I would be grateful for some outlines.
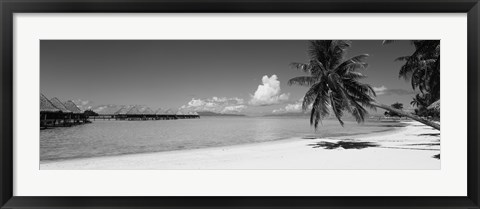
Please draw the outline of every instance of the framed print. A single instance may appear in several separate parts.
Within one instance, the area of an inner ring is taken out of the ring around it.
[[[0,2],[2,15],[1,98],[1,208],[136,208],[140,207],[159,208],[308,208],[479,208],[478,153],[478,1],[340,1],[336,2],[316,1],[170,1],[4,1]]]

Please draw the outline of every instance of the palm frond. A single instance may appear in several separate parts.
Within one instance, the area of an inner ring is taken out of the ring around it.
[[[357,123],[363,123],[365,119],[365,115],[367,114],[367,111],[359,104],[355,101],[352,101],[352,103],[354,106],[352,113],[352,114],[356,119]]]
[[[295,62],[294,62],[289,65],[291,66],[289,67],[294,68],[306,73],[310,73],[311,71],[311,66],[308,64],[301,63]]]
[[[336,93],[330,92],[330,100],[332,109],[337,119],[341,125],[342,126],[344,126],[344,123],[341,118],[343,115],[342,105],[338,104],[340,103],[340,99],[337,98],[333,95]]]
[[[326,69],[324,64],[318,60],[314,60],[316,61],[312,61],[311,64],[311,65],[316,67],[311,67],[315,70],[312,70],[312,73],[316,75],[320,73],[325,72],[328,70]]]
[[[347,93],[349,102],[351,100],[356,101],[364,106],[370,108],[368,109],[376,110],[376,107],[371,104],[374,100],[373,96],[375,95],[373,89],[370,85],[366,84],[361,84],[357,82],[346,82],[348,83],[344,83],[344,89]]]
[[[287,84],[291,86],[292,85],[296,85],[309,87],[316,83],[316,78],[309,76],[299,76],[294,78],[293,78],[289,80]]]
[[[350,72],[345,73],[345,78],[356,80],[365,78],[368,77],[362,74],[363,73],[352,71],[348,71]]]
[[[397,58],[393,61],[407,61],[412,57],[410,56],[402,56]]]
[[[383,40],[382,43],[383,45],[393,43],[396,41],[394,40]]]
[[[309,108],[310,104],[312,104],[315,100],[317,96],[317,92],[321,91],[322,90],[321,85],[323,85],[324,84],[320,82],[315,84],[306,92],[306,93],[303,99],[302,106],[303,111],[305,111]]]
[[[342,74],[345,72],[349,71],[353,71],[357,69],[365,69],[369,66],[368,65],[365,61],[367,57],[368,58],[369,55],[367,54],[361,54],[363,55],[358,55],[351,58],[343,62],[339,65],[336,67],[335,71],[340,74]]]
[[[346,50],[347,49],[351,46],[351,41],[343,40],[333,40],[331,44],[328,51],[329,61],[328,68],[333,69],[339,65],[341,63],[342,63],[345,58]]]
[[[324,118],[329,115],[328,100],[328,96],[326,92],[324,91],[319,91],[312,106],[312,112],[310,120],[311,125],[315,125],[314,126],[316,130],[318,127],[318,123]],[[315,114],[312,113],[314,112]]]
[[[310,57],[310,60],[317,60],[327,66],[328,66],[328,50],[332,41],[328,40],[316,40],[314,41],[309,41],[308,53]]]

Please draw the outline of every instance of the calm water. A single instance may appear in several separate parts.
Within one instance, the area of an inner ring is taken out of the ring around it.
[[[316,133],[310,126],[307,118],[290,118],[284,117],[278,118],[228,117],[203,117],[199,119],[192,119],[161,121],[93,121],[93,123],[71,127],[40,130],[40,145],[41,161],[91,157],[113,155],[154,152],[230,145],[278,140],[296,137],[322,137],[368,133],[384,131],[392,129],[392,123],[368,122],[358,125],[354,122],[346,121],[345,127],[341,127],[337,120],[325,120]]]

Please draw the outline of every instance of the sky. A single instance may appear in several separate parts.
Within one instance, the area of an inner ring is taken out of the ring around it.
[[[222,113],[239,113],[249,115],[262,115],[275,113],[298,112],[301,106],[300,102],[308,88],[287,85],[288,79],[305,74],[290,67],[290,62],[308,62],[307,51],[308,41],[304,40],[41,40],[40,45],[40,92],[49,98],[56,97],[63,101],[72,100],[83,108],[112,104],[119,105],[146,105],[152,109],[163,108],[177,108],[196,111],[210,111]],[[412,98],[415,94],[409,82],[399,77],[398,73],[402,63],[393,60],[398,57],[413,54],[414,48],[409,41],[399,41],[383,46],[381,40],[353,40],[346,57],[362,54],[370,54],[367,60],[369,67],[362,72],[368,77],[360,81],[374,86],[377,93],[377,101],[384,104],[403,103],[405,108],[409,109]],[[385,112],[379,109],[377,114]]]

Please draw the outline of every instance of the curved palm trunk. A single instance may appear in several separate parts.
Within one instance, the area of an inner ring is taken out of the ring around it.
[[[440,125],[436,123],[422,118],[415,115],[410,114],[398,109],[392,107],[387,105],[381,104],[374,102],[373,102],[370,104],[376,107],[384,109],[395,113],[409,118],[424,124],[434,128],[438,130],[440,130]]]

